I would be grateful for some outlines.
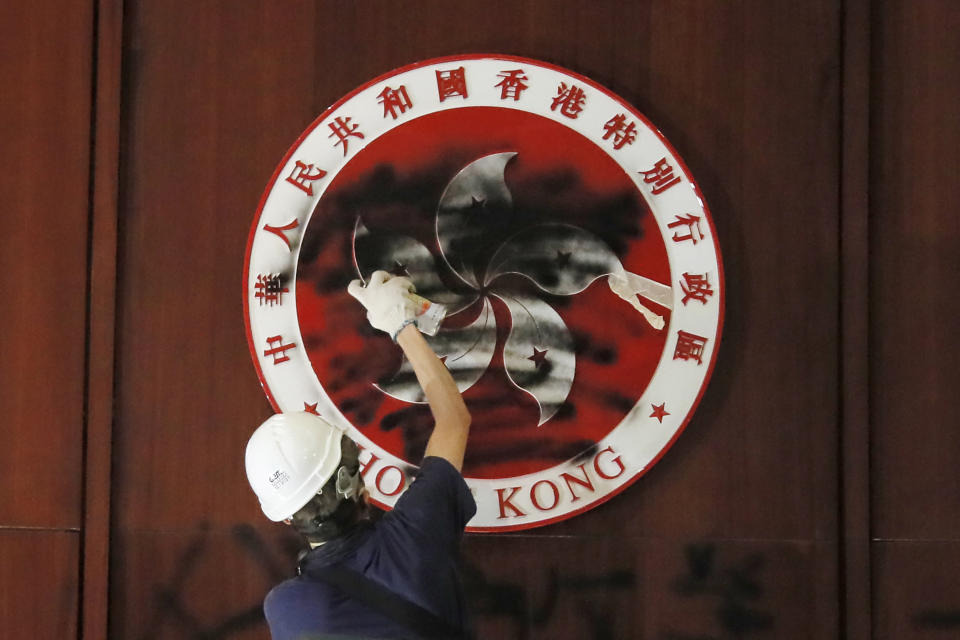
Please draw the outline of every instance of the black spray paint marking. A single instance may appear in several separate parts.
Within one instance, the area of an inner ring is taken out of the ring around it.
[[[717,567],[717,548],[713,544],[687,545],[685,552],[687,563],[687,574],[675,579],[673,589],[681,596],[689,598],[712,597],[718,601],[715,611],[715,619],[722,634],[717,639],[738,639],[773,628],[774,617],[758,607],[764,593],[764,588],[758,577],[764,563],[764,557],[759,554],[749,555],[735,565],[728,567]],[[693,636],[674,631],[668,631],[663,636],[664,640],[692,640],[701,636]]]

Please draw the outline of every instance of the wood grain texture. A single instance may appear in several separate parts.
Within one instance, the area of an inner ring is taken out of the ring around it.
[[[955,339],[960,299],[948,290],[960,270],[960,223],[954,211],[960,190],[956,177],[960,168],[960,122],[955,114],[960,98],[960,41],[954,36],[960,27],[960,14],[955,3],[945,2],[896,2],[877,5],[873,47],[874,61],[871,155],[871,351],[874,537],[883,538],[956,538],[960,525],[960,476],[956,472],[960,454],[960,432],[956,427],[960,404],[956,372],[960,367],[960,347]]]
[[[87,383],[87,417],[85,427],[83,561],[81,616],[81,638],[107,638],[110,538],[110,510],[116,319],[117,200],[119,184],[120,77],[121,68],[122,6],[121,0],[98,0],[96,6],[96,62],[94,95],[92,201],[90,232]]]
[[[871,638],[870,496],[869,351],[869,174],[870,4],[868,0],[849,0],[843,4],[843,49],[841,143],[841,189],[840,248],[841,270],[840,311],[841,353],[840,458],[841,480],[840,512],[841,562],[840,566],[842,633],[845,640],[867,640]]]
[[[956,389],[956,371],[960,364],[960,350],[954,337],[960,300],[944,290],[960,271],[960,224],[953,212],[960,193],[956,178],[960,164],[960,124],[955,114],[960,95],[960,43],[955,36],[960,24],[960,15],[954,2],[891,2],[874,4],[871,130],[871,369],[873,584],[873,633],[877,640],[956,637],[960,629],[960,589],[956,580],[960,565],[960,480],[956,471],[960,450],[960,435],[956,428],[960,403]]]
[[[873,605],[874,617],[874,639],[879,640],[915,640],[956,638],[960,633],[960,591],[957,580],[957,571],[960,566],[960,543],[953,541],[887,541],[875,542],[873,565],[875,578]]]
[[[221,527],[200,524],[195,527],[146,532],[120,533],[114,537],[115,555],[125,560],[112,571],[112,582],[125,586],[112,592],[110,637],[134,640],[173,640],[185,638],[264,639],[269,637],[262,610],[263,598],[272,586],[295,574],[296,547],[300,540],[288,527],[267,523],[256,526],[244,525]]]
[[[24,530],[0,530],[0,593],[0,628],[5,638],[67,639],[77,637],[78,602],[79,584],[77,573],[79,558],[79,535],[75,532]]]
[[[5,494],[0,503],[0,525],[79,528],[81,519],[81,480],[85,331],[92,29],[90,3],[41,2],[28,4],[5,3],[0,11],[0,86],[4,87],[0,108],[0,120],[3,124],[3,152],[0,156],[0,195],[3,199],[3,232],[0,236],[0,271],[3,275],[4,312],[0,315],[0,405],[3,409],[5,427],[0,434],[0,482]]]
[[[705,638],[769,637],[786,640],[836,637],[835,591],[830,588],[836,564],[836,544],[771,541],[694,540],[621,537],[572,537],[514,536],[507,545],[501,537],[473,535],[464,543],[464,579],[478,637],[510,640],[524,638],[632,638],[682,640]]]
[[[270,413],[247,351],[241,303],[241,279],[246,239],[261,192],[286,148],[314,116],[302,75],[311,68],[312,21],[297,13],[274,11],[267,5],[138,3],[127,7],[128,37],[124,45],[125,119],[123,134],[118,317],[118,359],[114,481],[118,527],[167,528],[206,519],[223,524],[259,516],[255,498],[247,487],[242,459],[246,438]]]

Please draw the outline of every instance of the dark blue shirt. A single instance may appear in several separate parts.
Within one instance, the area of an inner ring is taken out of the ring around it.
[[[339,564],[360,573],[435,614],[458,628],[467,628],[466,608],[457,570],[458,550],[464,527],[476,510],[476,504],[461,474],[444,458],[430,457],[425,459],[414,481],[397,502],[395,508],[376,522],[312,550],[301,563],[302,575],[285,581],[271,590],[264,601],[264,611],[274,640],[297,640],[304,636],[327,633],[359,636],[366,638],[417,638],[413,632],[319,580],[310,578],[309,574],[332,564]]]

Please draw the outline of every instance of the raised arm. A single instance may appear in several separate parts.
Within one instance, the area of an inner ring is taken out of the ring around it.
[[[352,281],[347,291],[366,307],[368,320],[373,327],[389,334],[399,345],[407,357],[424,392],[435,421],[435,425],[427,444],[425,455],[445,458],[459,471],[462,467],[469,428],[471,419],[461,395],[450,373],[426,342],[415,325],[418,312],[422,311],[421,305],[410,296],[414,286],[407,277],[394,277],[383,271],[373,272],[366,286],[359,280]]]
[[[435,421],[435,425],[427,444],[425,456],[435,456],[445,458],[459,471],[462,467],[471,418],[461,395],[449,371],[432,350],[415,326],[411,324],[403,328],[397,336],[397,341],[407,357],[424,392]]]

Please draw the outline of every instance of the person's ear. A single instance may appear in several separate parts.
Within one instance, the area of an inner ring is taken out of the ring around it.
[[[287,525],[292,525],[292,519],[290,518],[288,518],[283,520],[283,523]]]

